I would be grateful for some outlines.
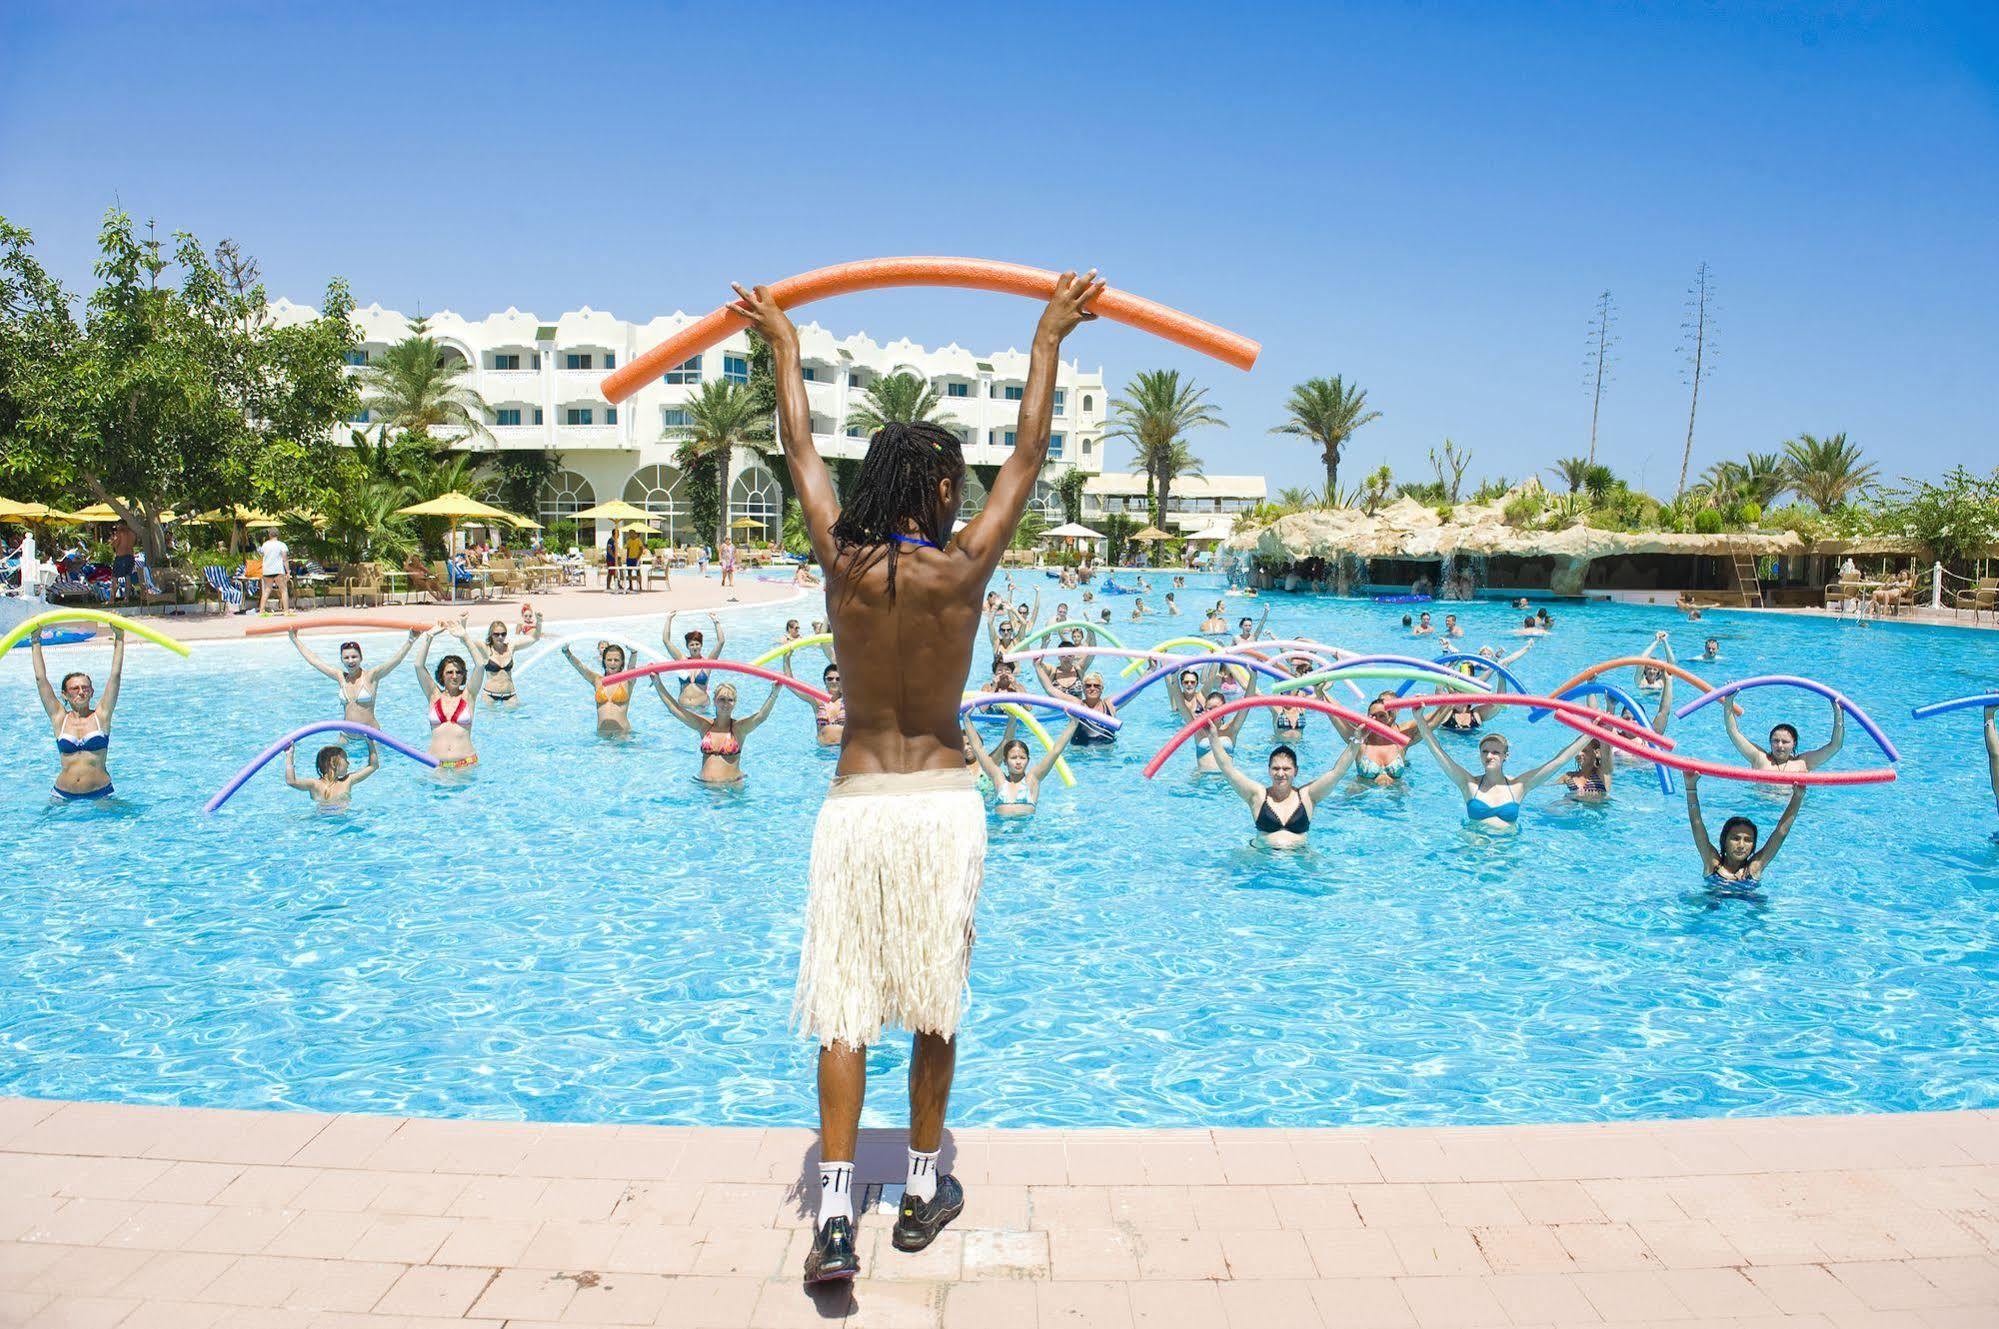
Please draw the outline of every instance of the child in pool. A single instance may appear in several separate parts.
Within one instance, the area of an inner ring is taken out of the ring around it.
[[[317,777],[309,780],[298,779],[295,767],[296,743],[286,748],[285,780],[290,787],[309,792],[316,805],[323,807],[345,807],[349,802],[353,787],[379,770],[379,752],[371,737],[367,742],[367,763],[358,771],[350,771],[347,754],[339,744],[322,747],[315,759]]]

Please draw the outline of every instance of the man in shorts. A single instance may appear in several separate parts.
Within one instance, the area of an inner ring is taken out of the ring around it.
[[[115,525],[110,537],[114,583],[113,589],[115,597],[121,600],[129,596],[136,567],[136,534],[129,525],[121,521]]]
[[[259,609],[260,614],[268,612],[268,605],[273,591],[277,591],[282,614],[290,615],[289,590],[288,547],[274,528],[259,547],[262,569]]]
[[[964,760],[958,710],[979,629],[982,599],[1013,535],[1047,456],[1060,345],[1104,288],[1092,274],[1063,273],[1035,331],[1013,451],[999,471],[982,512],[954,534],[967,471],[956,435],[931,423],[891,423],[876,431],[843,504],[816,449],[795,327],[764,286],[736,289],[736,307],[772,347],[782,441],[824,583],[844,685],[845,727],[835,779],[816,821],[805,932],[793,1019],[819,1043],[820,1187],[814,1238],[803,1269],[809,1284],[851,1279],[858,1273],[853,1198],[856,1139],[866,1080],[866,1049],[890,1024],[913,1032],[908,1176],[891,1243],[900,1251],[923,1250],[964,1207],[964,1189],[938,1165],[986,848],[986,812]]]

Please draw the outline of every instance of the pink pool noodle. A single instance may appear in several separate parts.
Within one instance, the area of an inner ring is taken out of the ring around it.
[[[650,663],[606,676],[602,680],[602,687],[653,675],[691,671],[716,671],[738,673],[790,688],[818,704],[826,704],[832,700],[830,694],[784,674],[741,662],[715,659],[685,659]]]

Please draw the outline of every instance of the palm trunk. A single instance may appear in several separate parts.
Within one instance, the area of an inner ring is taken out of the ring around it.
[[[1323,497],[1325,502],[1332,503],[1337,492],[1337,474],[1340,457],[1337,446],[1328,444],[1323,451],[1323,458],[1326,474],[1326,485]]]
[[[730,448],[725,444],[717,452],[718,528],[715,548],[718,558],[729,531],[729,500],[728,495]]]
[[[1170,490],[1173,477],[1162,469],[1158,491],[1158,503],[1154,523],[1155,527],[1162,531],[1167,530],[1166,520],[1169,510]]]

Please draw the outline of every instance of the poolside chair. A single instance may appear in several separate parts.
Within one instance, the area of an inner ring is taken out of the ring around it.
[[[329,588],[329,596],[350,607],[366,603],[379,606],[382,598],[382,580],[379,566],[374,563],[364,563],[357,566],[350,574],[347,580]]]
[[[1953,612],[1954,618],[1966,610],[1971,611],[1975,625],[1981,613],[1991,612],[1999,617],[1999,578],[1983,578],[1974,587],[1956,593],[1953,598]]]
[[[447,593],[443,584],[421,560],[412,555],[405,562],[403,571],[409,579],[411,596],[421,593],[433,602],[445,598]]]
[[[155,578],[148,562],[141,558],[136,561],[133,582],[141,606],[166,605],[178,605],[180,601],[180,588],[177,582],[169,586],[162,586]],[[168,572],[169,581],[173,581],[175,575]]]
[[[219,606],[229,613],[241,613],[243,609],[243,593],[231,581],[224,569],[215,565],[205,565],[202,571],[205,582],[215,595]]]

